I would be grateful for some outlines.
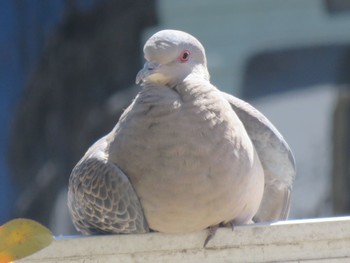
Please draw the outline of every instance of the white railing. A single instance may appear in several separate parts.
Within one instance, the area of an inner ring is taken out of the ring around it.
[[[23,263],[46,262],[50,263],[57,262],[82,262],[86,263],[99,262],[116,263],[143,262],[162,263],[166,262],[205,263],[252,262],[256,263],[263,262],[350,262],[350,217],[298,220],[294,220],[269,224],[259,224],[235,227],[233,231],[228,228],[220,228],[213,239],[209,243],[206,249],[201,248],[208,231],[204,231],[183,235],[173,235],[154,233],[139,235],[123,235],[63,238],[58,238],[47,248],[25,259],[18,261]]]

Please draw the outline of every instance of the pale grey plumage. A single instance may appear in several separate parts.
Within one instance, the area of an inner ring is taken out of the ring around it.
[[[197,39],[184,32],[172,30],[165,30],[157,33],[147,41],[144,50],[147,61],[137,76],[137,81],[143,81],[143,88],[132,103],[126,110],[113,130],[93,145],[74,169],[70,178],[68,202],[74,224],[83,233],[140,233],[147,232],[151,229],[169,233],[179,233],[195,231],[223,223],[245,224],[253,221],[269,221],[287,218],[290,205],[290,194],[295,174],[294,160],[288,146],[273,125],[259,112],[250,105],[230,95],[221,92],[210,84],[204,49]]]

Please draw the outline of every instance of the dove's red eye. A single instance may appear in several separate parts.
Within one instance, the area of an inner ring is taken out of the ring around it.
[[[189,60],[190,56],[190,52],[188,50],[184,50],[180,55],[179,57],[179,61],[182,63],[183,63]]]

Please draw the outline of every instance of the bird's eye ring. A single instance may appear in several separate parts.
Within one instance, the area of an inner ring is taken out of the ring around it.
[[[190,52],[188,50],[184,50],[179,57],[179,61],[182,63],[183,63],[189,60],[190,56]]]

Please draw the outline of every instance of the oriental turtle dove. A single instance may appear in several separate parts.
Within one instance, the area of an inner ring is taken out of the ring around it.
[[[69,182],[68,205],[75,227],[84,234],[103,233],[144,233],[152,230],[167,233],[186,233],[215,227],[221,224],[246,224],[254,222],[271,221],[287,219],[289,213],[291,192],[295,174],[295,163],[291,150],[280,134],[267,118],[249,104],[233,96],[220,91],[210,83],[204,47],[198,40],[185,32],[174,30],[162,30],[152,36],[144,45],[144,54],[147,61],[136,77],[136,82],[141,83],[142,89],[131,104],[125,111],[112,131],[92,145],[73,170]]]

